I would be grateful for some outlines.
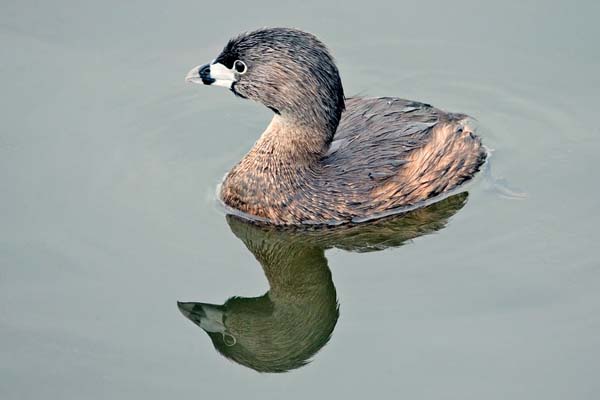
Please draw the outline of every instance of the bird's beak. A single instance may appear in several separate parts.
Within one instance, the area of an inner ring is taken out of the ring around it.
[[[224,320],[224,314],[223,307],[221,306],[204,303],[192,303],[178,302],[177,305],[182,314],[204,330],[208,332],[224,332],[226,328],[225,329],[223,318]]]
[[[231,89],[232,85],[236,82],[235,74],[233,70],[228,68],[220,63],[213,63],[211,64],[206,64],[194,67],[188,73],[185,78],[185,81],[199,84],[202,83],[206,85],[221,86]]]

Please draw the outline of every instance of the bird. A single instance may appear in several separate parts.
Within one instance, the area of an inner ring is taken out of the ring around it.
[[[228,41],[223,49],[212,62],[192,68],[186,76],[187,82],[228,88],[236,97],[260,102],[274,113],[271,122],[251,149],[225,176],[219,188],[219,198],[227,211],[251,220],[274,225],[334,225],[363,222],[403,212],[429,204],[459,189],[463,183],[472,179],[485,163],[487,152],[479,136],[474,133],[473,119],[465,114],[447,112],[425,103],[393,97],[346,97],[338,68],[330,51],[315,35],[295,28],[275,27],[241,33]]]

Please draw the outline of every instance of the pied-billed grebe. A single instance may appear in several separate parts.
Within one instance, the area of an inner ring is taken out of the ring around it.
[[[468,117],[463,114],[448,113],[422,103],[395,98],[345,98],[338,70],[327,48],[313,35],[299,30],[286,28],[265,28],[240,35],[229,41],[223,50],[213,62],[193,68],[186,77],[187,81],[227,87],[237,96],[261,102],[275,113],[270,124],[251,150],[226,176],[221,186],[220,197],[225,204],[249,217],[276,224],[314,224],[355,222],[402,211],[425,203],[429,199],[449,191],[473,177],[487,157],[480,140],[467,125]]]

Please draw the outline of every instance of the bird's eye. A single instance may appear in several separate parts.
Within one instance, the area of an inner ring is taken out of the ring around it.
[[[240,73],[238,74],[243,74],[247,71],[247,67],[245,63],[244,62],[240,60],[236,60],[233,66],[236,72]]]

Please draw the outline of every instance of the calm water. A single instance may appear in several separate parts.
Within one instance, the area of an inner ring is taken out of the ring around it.
[[[600,6],[595,1],[409,2],[348,2],[326,5],[310,1],[291,7],[279,1],[261,5],[236,0],[227,2],[69,2],[3,1],[0,17],[0,190],[0,397],[4,399],[325,398],[596,399],[600,394],[600,264],[597,251],[600,195],[598,184],[600,53],[598,47]],[[490,173],[469,188],[469,192],[399,220],[354,231],[303,234],[257,229],[225,216],[214,204],[215,187],[225,172],[249,149],[269,120],[270,111],[218,89],[184,84],[189,67],[212,60],[231,35],[265,25],[295,26],[314,32],[334,50],[348,94],[402,96],[478,117],[483,141],[494,150]],[[250,369],[291,370],[286,374],[258,373]],[[211,337],[183,315],[209,326]],[[225,315],[229,331],[219,334],[221,316]]]

